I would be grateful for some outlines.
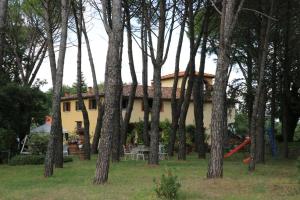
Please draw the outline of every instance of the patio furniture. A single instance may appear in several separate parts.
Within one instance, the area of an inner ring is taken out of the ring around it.
[[[136,158],[138,160],[140,158],[144,160],[145,160],[146,156],[150,155],[149,154],[149,148],[144,145],[140,145],[135,149],[137,149],[137,153]]]

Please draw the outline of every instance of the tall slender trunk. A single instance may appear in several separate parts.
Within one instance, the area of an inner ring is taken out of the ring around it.
[[[257,124],[258,126],[256,132],[256,162],[259,163],[264,163],[265,161],[265,118],[266,100],[266,90],[267,89],[263,88],[263,92],[259,106],[258,111],[258,115]]]
[[[82,58],[81,60],[82,54],[82,25],[83,21],[82,4],[82,0],[79,0],[78,5],[74,5],[74,2],[72,2],[73,12],[75,20],[76,30],[78,43],[77,50],[78,48],[77,59],[77,95],[78,99],[79,107],[82,113],[84,126],[84,143],[83,147],[84,153],[84,159],[86,160],[90,160],[90,140],[89,131],[90,125],[88,113],[85,105],[84,102],[82,94],[82,73],[81,68]],[[78,7],[78,10],[75,8]]]
[[[284,60],[283,64],[282,81],[282,87],[281,108],[282,112],[281,113],[282,123],[282,127],[281,131],[283,136],[284,145],[283,149],[285,158],[288,158],[289,154],[288,141],[288,131],[289,127],[288,123],[289,107],[289,99],[290,87],[289,72],[291,67],[290,52],[289,36],[290,34],[290,18],[291,20],[290,11],[290,0],[287,0],[286,17],[286,27],[284,46]]]
[[[195,39],[194,22],[193,1],[189,1],[188,7],[188,15],[189,29],[190,51],[189,65],[190,65],[188,84],[183,103],[180,109],[179,121],[178,126],[179,143],[178,150],[178,159],[181,160],[185,160],[186,158],[186,138],[185,125],[187,113],[189,106],[192,92],[195,74],[195,56],[194,52],[195,48]],[[202,34],[198,36],[198,37],[202,37]]]
[[[98,145],[100,137],[101,130],[104,112],[104,106],[101,101],[100,98],[99,91],[99,87],[98,87],[96,75],[94,62],[89,40],[88,35],[86,30],[84,18],[83,19],[83,23],[82,30],[85,40],[87,48],[90,65],[92,74],[93,82],[93,88],[97,105],[97,116],[96,125],[95,129],[92,143],[91,152],[92,154],[96,154],[98,151]]]
[[[105,98],[104,103],[105,107],[102,130],[99,146],[99,151],[96,166],[96,170],[94,180],[94,184],[102,184],[106,183],[108,179],[109,165],[109,159],[111,151],[112,143],[112,138],[116,129],[120,127],[120,101],[121,81],[121,61],[123,26],[122,19],[121,0],[113,0],[111,6],[111,10],[107,11],[108,7],[106,5],[111,2],[103,1],[104,6],[103,7],[104,13],[111,13],[111,16],[105,16],[109,18],[104,19],[104,24],[109,37],[109,41],[107,54],[106,61],[105,84]],[[118,122],[116,118],[119,118]]]
[[[203,38],[201,48],[201,56],[200,61],[199,72],[195,79],[194,83],[193,94],[194,107],[195,129],[195,138],[196,150],[198,153],[198,158],[205,158],[206,149],[205,148],[205,136],[204,121],[203,123],[204,118],[203,114],[204,110],[204,102],[205,98],[204,87],[204,74],[206,57],[207,47],[208,34],[209,16],[209,9],[208,7],[205,16],[203,28]]]
[[[161,70],[160,66],[154,66],[154,73],[153,78],[154,92],[152,110],[151,120],[150,143],[150,153],[148,163],[151,164],[157,165],[159,161],[158,153],[159,141],[159,129],[160,115],[161,95]]]
[[[61,122],[61,111],[60,103],[63,74],[64,65],[66,48],[67,34],[68,13],[68,9],[69,5],[67,0],[61,0],[61,37],[59,49],[59,57],[58,57],[56,73],[55,78],[55,83],[52,107],[53,115],[53,119],[50,133],[50,137],[48,145],[45,159],[45,163],[44,176],[48,177],[53,175],[53,166],[55,160],[55,167],[63,167],[63,147],[62,142],[63,138]],[[55,155],[54,149],[56,149],[57,154]],[[58,143],[54,146],[56,141]],[[57,141],[54,139],[57,138]],[[53,42],[52,45],[53,47]]]
[[[143,101],[144,115],[143,120],[144,118],[143,135],[143,140],[145,145],[148,146],[150,145],[149,128],[149,111],[148,92],[148,47],[147,42],[148,40],[147,35],[147,31],[145,23],[146,23],[146,19],[145,17],[147,13],[147,10],[145,5],[145,1],[143,0],[142,2],[143,6],[143,10],[141,28],[141,39],[142,59],[142,63],[143,67],[142,71],[142,75],[143,95]]]
[[[223,4],[221,21],[220,30],[220,37],[218,57],[214,89],[212,97],[212,108],[211,131],[211,153],[208,167],[207,178],[219,178],[223,176],[223,147],[224,125],[224,112],[227,112],[225,105],[226,93],[227,79],[229,64],[230,47],[231,43],[232,35],[233,30],[237,22],[238,15],[243,5],[244,0],[240,1],[236,12],[235,10],[236,4],[236,0],[223,0]]]
[[[178,112],[177,98],[178,80],[179,68],[183,39],[187,16],[187,11],[188,7],[186,6],[185,5],[185,10],[183,16],[183,20],[182,18],[180,33],[178,42],[177,47],[175,62],[174,79],[172,88],[171,101],[172,122],[171,126],[172,126],[169,139],[168,152],[169,157],[174,155],[174,148],[176,139],[176,135],[178,126],[178,117],[179,119]]]
[[[258,66],[259,73],[258,86],[256,90],[252,116],[251,122],[250,135],[251,139],[250,156],[251,159],[249,165],[249,170],[250,172],[255,170],[257,148],[256,146],[257,134],[259,127],[259,114],[261,114],[259,111],[259,106],[261,103],[263,99],[264,88],[265,70],[266,61],[268,53],[268,47],[271,24],[271,19],[267,19],[263,18],[263,21],[261,25],[261,34],[260,39],[261,45],[260,49],[261,55],[259,55]],[[274,7],[274,1],[272,0],[271,7],[269,13],[270,17],[272,15]]]
[[[166,31],[166,27],[168,27],[166,22],[167,18],[167,6],[169,6],[165,0],[157,1],[158,5],[159,14],[158,21],[158,27],[156,55],[155,55],[153,46],[151,26],[151,18],[152,20],[151,11],[152,6],[147,6],[146,25],[149,41],[149,47],[152,63],[154,68],[153,81],[154,93],[151,117],[150,145],[150,152],[149,157],[148,164],[153,165],[158,165],[158,159],[159,131],[160,108],[161,104],[161,69],[167,58],[172,37],[174,23],[175,19],[175,15],[176,1],[174,1],[173,9],[171,10],[172,14],[171,21],[169,24],[169,31]],[[168,39],[165,41],[166,33],[168,34]],[[166,50],[164,49],[166,45]]]
[[[3,60],[3,58],[4,54],[3,54],[5,47],[4,48],[5,38],[5,30],[6,22],[7,8],[8,0],[3,0],[1,1],[0,2],[0,70],[2,70]]]
[[[131,29],[130,14],[127,2],[125,2],[124,8],[126,16],[127,39],[128,45],[128,54],[130,71],[132,79],[131,91],[130,92],[128,100],[128,103],[126,107],[126,110],[123,122],[121,128],[122,128],[121,133],[121,145],[125,144],[126,142],[128,126],[130,121],[132,111],[134,102],[137,85],[137,79],[135,70],[134,63],[132,48],[132,34]]]

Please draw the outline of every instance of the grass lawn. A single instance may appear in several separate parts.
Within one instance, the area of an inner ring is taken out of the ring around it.
[[[128,199],[139,200],[156,199],[154,189],[153,177],[160,177],[166,168],[170,168],[178,177],[181,184],[180,193],[180,199],[247,199],[251,200],[258,199],[266,199],[270,200],[279,199],[291,199],[300,200],[300,194],[299,175],[297,171],[295,160],[267,160],[267,163],[263,165],[258,165],[255,173],[251,174],[247,173],[247,166],[242,163],[242,153],[231,157],[224,162],[224,178],[217,180],[206,180],[207,160],[199,160],[194,156],[189,156],[186,161],[178,161],[174,159],[161,162],[159,167],[148,167],[146,161],[123,161],[117,164],[111,164],[109,177],[109,181],[106,185],[102,186],[91,184],[95,169],[95,157],[90,161],[81,161],[75,158],[73,162],[65,164],[65,168],[55,170],[55,175],[47,179],[43,177],[43,166],[14,166],[0,165],[0,200],[19,199],[42,200],[54,199],[58,200],[69,199],[76,200],[88,199],[107,200],[105,199],[118,200]]]

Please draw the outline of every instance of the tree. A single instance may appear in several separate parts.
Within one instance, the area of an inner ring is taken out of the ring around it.
[[[3,70],[2,68],[3,62],[3,58],[4,44],[4,40],[5,30],[6,20],[7,8],[8,0],[4,0],[0,2],[0,63],[1,71]]]
[[[104,114],[102,130],[99,146],[99,150],[96,167],[96,171],[94,179],[94,184],[102,184],[106,183],[108,179],[109,165],[109,158],[111,150],[111,145],[114,129],[120,127],[120,121],[115,120],[116,115],[120,116],[120,102],[121,80],[121,52],[123,29],[121,5],[121,1],[119,0],[107,1],[109,0],[102,0],[102,6],[103,20],[104,26],[109,38],[109,43],[107,53],[106,63],[105,82],[105,87]]]
[[[53,29],[51,19],[51,14],[48,9],[51,3],[49,2],[45,2],[45,20],[47,36],[47,40],[49,57],[52,77],[53,83],[53,88],[54,92],[52,104],[53,119],[51,128],[50,137],[47,149],[45,160],[45,165],[44,176],[48,177],[53,175],[53,171],[54,159],[56,160],[55,165],[57,167],[63,167],[63,156],[62,158],[63,148],[62,143],[63,137],[62,133],[60,100],[61,94],[62,83],[64,64],[65,54],[66,50],[67,30],[68,19],[69,1],[67,0],[61,0],[61,36],[60,41],[59,54],[57,64],[57,68],[56,65],[52,33]]]
[[[221,22],[220,29],[218,57],[216,73],[215,80],[214,89],[212,97],[212,109],[211,132],[211,156],[209,161],[207,177],[210,178],[219,178],[223,176],[223,141],[225,116],[223,114],[228,112],[225,108],[225,103],[227,82],[229,63],[230,65],[229,58],[230,47],[231,45],[232,33],[237,21],[239,13],[243,6],[244,0],[240,1],[237,5],[237,0],[223,0],[222,5]]]
[[[210,12],[211,7],[207,7],[205,13],[203,21],[203,37],[201,47],[201,53],[199,71],[195,78],[193,92],[194,106],[195,128],[195,141],[199,158],[205,158],[205,154],[206,152],[204,140],[205,140],[204,125],[203,119],[204,119],[203,115],[204,107],[205,92],[204,91],[204,73],[206,56],[207,48],[207,43],[209,31],[208,29],[209,23],[209,18],[211,11]],[[209,88],[206,89],[209,90]],[[205,91],[208,92],[210,91]]]
[[[121,145],[124,145],[126,142],[128,127],[130,120],[133,107],[134,101],[137,85],[137,79],[134,64],[133,54],[132,47],[132,38],[131,25],[130,18],[131,18],[129,10],[129,6],[127,2],[125,2],[124,5],[124,10],[125,14],[127,35],[128,49],[128,54],[130,71],[132,79],[132,81],[130,93],[128,98],[128,102],[126,108],[125,117],[124,115],[123,123],[121,123]]]
[[[153,94],[153,102],[151,114],[151,120],[150,143],[150,150],[148,164],[153,165],[157,165],[159,161],[158,153],[159,141],[159,124],[160,116],[161,94],[161,69],[167,58],[168,53],[171,40],[172,36],[174,22],[175,10],[174,10],[177,6],[173,5],[171,21],[169,27],[169,36],[167,42],[165,42],[166,32],[167,19],[166,15],[169,8],[166,6],[169,5],[166,0],[163,0],[156,3],[158,4],[154,5],[145,4],[147,10],[146,19],[146,26],[148,35],[150,55],[154,70],[153,79],[153,85],[154,89]],[[158,21],[157,40],[156,54],[155,55],[152,37],[152,32],[156,23],[155,21],[153,24],[153,17],[157,17]],[[165,45],[166,43],[166,52],[165,49]],[[153,10],[151,9],[156,8]]]
[[[90,125],[88,113],[85,105],[84,102],[82,94],[82,78],[81,65],[82,61],[81,57],[82,49],[82,31],[83,21],[82,0],[80,0],[77,2],[72,1],[72,6],[75,22],[77,38],[78,42],[77,65],[77,94],[79,106],[79,108],[82,112],[83,119],[84,125],[84,143],[83,147],[84,151],[84,159],[86,160],[90,160],[90,137],[89,135]]]
[[[91,152],[92,154],[96,154],[98,151],[98,145],[100,137],[101,130],[104,112],[104,106],[101,101],[100,98],[99,91],[99,87],[97,83],[97,79],[95,71],[95,67],[93,59],[92,50],[91,52],[90,44],[87,32],[86,30],[84,16],[81,17],[83,17],[82,21],[83,24],[82,29],[84,36],[87,48],[90,65],[93,79],[93,88],[97,105],[97,112],[98,110],[97,116],[97,120],[92,143]]]
[[[257,161],[257,153],[260,153],[260,160],[265,159],[261,156],[265,153],[257,151],[262,151],[264,145],[262,139],[263,141],[263,136],[258,136],[265,132],[259,128],[263,126],[264,116],[264,108],[263,104],[265,104],[265,87],[264,83],[265,79],[265,68],[268,51],[269,36],[271,25],[271,19],[269,18],[267,19],[263,18],[262,26],[261,30],[260,49],[261,56],[259,58],[257,66],[259,67],[259,75],[258,86],[255,93],[255,97],[251,122],[250,133],[251,140],[250,157],[251,159],[249,165],[249,171],[255,171],[255,164]],[[271,0],[271,5],[269,15],[271,16],[274,8],[274,4],[273,0]],[[258,138],[261,148],[258,148],[256,143]],[[259,119],[258,117],[259,116],[263,119]]]

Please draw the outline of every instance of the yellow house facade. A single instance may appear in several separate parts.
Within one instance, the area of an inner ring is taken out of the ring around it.
[[[83,123],[82,113],[78,108],[78,104],[76,95],[68,95],[68,94],[62,97],[61,104],[61,110],[62,124],[64,128],[70,133],[75,132],[77,125],[81,126]],[[160,114],[160,120],[163,121],[168,120],[171,122],[172,117],[171,114],[171,94],[174,74],[169,74],[161,77],[162,87],[162,102]],[[95,96],[92,91],[92,89],[89,89],[88,92],[83,94],[84,102],[86,107],[88,111],[90,123],[90,130],[92,136],[95,130],[97,115],[97,110]],[[134,103],[132,112],[130,122],[138,122],[143,120],[143,90],[141,85],[137,85],[136,97]],[[204,125],[207,134],[210,134],[211,113],[212,109],[212,104],[210,96],[206,95],[204,105]],[[190,103],[187,115],[186,121],[186,125],[195,124],[193,98]],[[123,113],[124,115],[127,103],[131,85],[123,85]],[[205,86],[206,90],[211,90],[214,76],[210,74],[205,74],[204,79]],[[228,123],[234,122],[235,113],[233,107],[228,110]],[[153,88],[150,86],[148,86],[149,102],[151,108],[153,93]],[[183,78],[184,72],[179,72],[179,82],[178,86],[180,87]],[[176,95],[179,99],[180,93],[179,87]],[[100,93],[100,97],[103,101],[103,93]]]

